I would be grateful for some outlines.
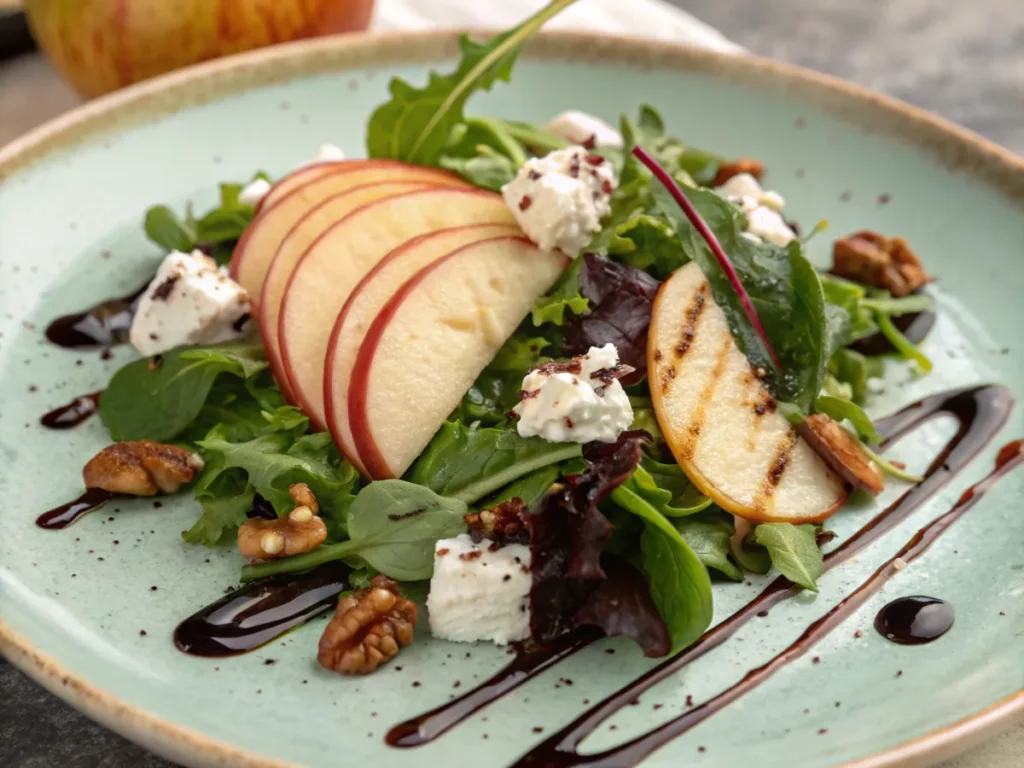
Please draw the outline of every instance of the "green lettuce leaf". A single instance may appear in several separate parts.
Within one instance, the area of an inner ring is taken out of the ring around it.
[[[582,258],[577,258],[563,274],[549,293],[537,301],[531,312],[532,323],[536,327],[549,323],[561,327],[566,321],[566,312],[578,315],[585,314],[590,302],[581,294],[579,286],[579,277],[583,262]]]

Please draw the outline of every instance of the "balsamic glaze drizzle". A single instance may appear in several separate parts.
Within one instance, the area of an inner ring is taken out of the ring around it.
[[[176,647],[187,654],[206,657],[223,657],[237,655],[256,649],[316,616],[333,608],[341,592],[347,589],[351,569],[339,562],[331,562],[305,573],[274,576],[252,582],[205,607],[180,623],[173,634]]]
[[[897,316],[892,318],[893,325],[913,344],[918,344],[923,341],[933,328],[937,319],[935,312],[930,311]],[[879,332],[854,342],[850,345],[851,349],[867,356],[880,356],[897,352],[890,342],[882,333]]]
[[[126,296],[105,300],[90,308],[80,312],[59,317],[50,323],[46,330],[46,336],[49,341],[59,346],[67,348],[93,348],[108,347],[118,344],[126,343],[137,301],[149,285],[148,281],[143,286]]]
[[[923,482],[910,488],[892,505],[878,514],[848,540],[824,557],[823,572],[844,563],[901,522],[945,485],[983,449],[1006,423],[1014,402],[1013,394],[1001,385],[985,385],[943,392],[924,399],[875,424],[884,439],[882,449],[887,448],[918,427],[943,415],[953,416],[958,422],[958,430],[929,466]],[[800,592],[789,580],[779,576],[752,601],[709,631],[678,655],[663,662],[593,707],[567,726],[540,744],[521,761],[523,765],[562,765],[588,762],[592,756],[582,756],[576,753],[577,746],[605,720],[647,690],[723,643],[750,620]],[[415,723],[421,736],[415,743],[424,743],[446,731],[470,715],[459,704],[464,698],[475,697],[473,713],[502,695],[486,684],[426,714],[396,726],[388,736],[388,742],[394,746],[411,746],[407,733],[411,723]],[[613,763],[619,765],[643,758],[648,752],[625,760],[619,755]],[[673,736],[669,736],[650,747],[651,752]],[[726,701],[705,716],[712,714],[725,705]],[[584,641],[575,650],[588,644]]]
[[[897,644],[914,645],[929,643],[939,638],[952,627],[955,617],[955,612],[952,605],[940,599],[924,596],[908,596],[895,599],[884,606],[878,613],[874,622],[874,627],[883,637]]]
[[[40,419],[40,423],[47,428],[59,430],[66,430],[77,426],[85,421],[92,415],[97,412],[102,391],[81,396],[70,402],[47,413]]]
[[[36,520],[36,525],[42,528],[51,530],[64,528],[72,524],[86,514],[97,509],[117,495],[109,491],[96,488],[86,490],[81,496],[74,500],[43,513]]]

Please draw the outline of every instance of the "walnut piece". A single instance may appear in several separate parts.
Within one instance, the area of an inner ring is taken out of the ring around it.
[[[345,675],[360,675],[372,673],[383,663],[397,655],[399,650],[412,642],[417,616],[417,605],[402,596],[399,583],[383,575],[376,575],[369,586],[341,599],[319,642],[318,661],[323,667]]]
[[[747,173],[759,180],[763,174],[764,170],[764,164],[758,160],[747,158],[739,158],[741,159],[721,164],[712,182],[711,186],[716,187],[722,186],[734,177],[742,173]]]
[[[823,460],[842,478],[853,485],[873,495],[880,493],[884,488],[884,476],[878,466],[871,460],[858,443],[847,431],[826,414],[813,414],[803,421],[798,428],[800,434]]]
[[[838,276],[890,291],[896,297],[905,297],[932,280],[924,270],[918,258],[903,238],[889,238],[874,231],[864,230],[839,239],[834,244],[832,273]]]
[[[239,553],[255,562],[264,562],[311,551],[325,541],[327,534],[326,525],[318,515],[319,505],[310,488],[305,483],[297,483],[289,486],[289,494],[297,506],[286,516],[273,519],[254,518],[246,521],[238,530],[237,541]]]
[[[522,499],[518,497],[497,504],[493,508],[465,514],[464,519],[474,544],[486,540],[497,542],[500,547],[512,543],[529,544],[529,533],[524,520],[528,510]]]
[[[117,442],[106,447],[88,462],[83,469],[83,479],[87,488],[99,488],[115,493],[139,496],[152,496],[161,493],[176,493],[183,485],[193,481],[197,472],[202,470],[204,463],[199,455],[174,446],[148,441]]]

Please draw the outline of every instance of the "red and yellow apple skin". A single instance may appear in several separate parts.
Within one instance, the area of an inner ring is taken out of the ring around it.
[[[35,39],[61,73],[80,94],[89,98],[192,64],[251,49],[299,39],[366,29],[373,9],[373,0],[146,0],[27,0],[25,7]]]

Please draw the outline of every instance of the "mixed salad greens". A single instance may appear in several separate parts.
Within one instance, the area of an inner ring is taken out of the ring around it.
[[[846,424],[867,447],[879,440],[863,409],[870,379],[881,374],[882,361],[850,348],[857,341],[881,332],[898,357],[927,373],[930,361],[895,328],[892,318],[929,309],[927,296],[894,297],[886,291],[820,273],[805,256],[805,241],[825,229],[823,225],[785,247],[747,236],[744,211],[710,188],[726,158],[687,145],[669,134],[656,108],[644,105],[637,115],[620,118],[624,147],[596,147],[620,179],[601,230],[501,349],[403,478],[366,483],[324,432],[314,432],[306,415],[286,402],[270,371],[260,340],[182,349],[130,363],[115,374],[101,400],[101,416],[113,439],[171,442],[192,448],[206,461],[193,490],[203,512],[183,537],[187,543],[215,547],[230,543],[256,505],[285,516],[294,505],[288,487],[302,481],[315,493],[329,538],[309,553],[243,566],[242,580],[304,570],[337,559],[354,567],[352,586],[364,585],[378,572],[407,583],[430,579],[436,541],[465,532],[464,515],[518,498],[529,511],[534,557],[534,639],[542,641],[584,622],[633,637],[650,654],[662,654],[693,641],[712,621],[712,580],[741,581],[745,572],[765,573],[773,567],[796,584],[813,591],[822,566],[819,525],[772,522],[741,527],[689,481],[662,439],[647,379],[647,330],[660,283],[689,262],[699,265],[739,347],[763,377],[781,412],[795,425],[817,412]],[[367,132],[367,155],[452,170],[477,187],[499,191],[529,159],[566,146],[568,142],[537,124],[464,114],[469,97],[509,78],[524,41],[574,0],[557,0],[519,26],[483,44],[463,38],[459,66],[448,75],[433,74],[423,88],[393,79],[390,100],[373,112]],[[615,444],[556,443],[519,435],[513,414],[526,372],[544,362],[565,360],[611,342],[633,372],[623,379],[636,420]],[[183,218],[164,205],[150,209],[144,222],[148,238],[169,251],[201,248],[223,264],[253,216],[253,207],[239,202],[240,183],[221,184],[219,206],[197,217],[189,209]],[[728,258],[726,264],[658,177],[674,180]],[[905,480],[908,475],[871,454],[882,468]]]

